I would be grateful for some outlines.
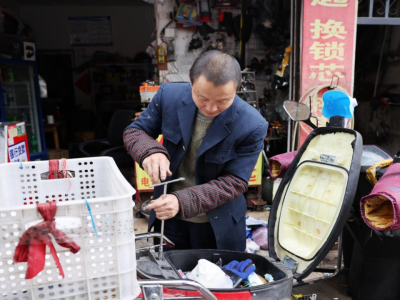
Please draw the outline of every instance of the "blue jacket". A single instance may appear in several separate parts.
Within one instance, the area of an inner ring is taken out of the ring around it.
[[[237,96],[236,96],[231,106],[216,117],[209,129],[198,151],[195,168],[195,178],[197,186],[223,175],[230,174],[248,182],[259,155],[264,146],[263,141],[267,132],[268,124],[258,111]],[[153,138],[157,138],[159,134],[163,134],[163,144],[170,156],[170,168],[172,175],[176,173],[188,147],[191,139],[192,129],[197,113],[197,108],[192,98],[192,90],[189,83],[172,83],[161,85],[160,89],[147,108],[137,120],[128,127],[136,128],[144,131]],[[235,199],[206,213],[214,230],[218,249],[244,251],[246,245],[245,216],[247,207],[244,195],[241,195]],[[163,194],[163,187],[157,187],[154,192],[154,200]],[[155,214],[152,210],[149,222],[149,230],[154,225]]]

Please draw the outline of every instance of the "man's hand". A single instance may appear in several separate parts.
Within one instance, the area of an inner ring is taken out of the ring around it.
[[[179,211],[179,203],[178,199],[175,195],[169,194],[168,193],[165,197],[163,196],[155,200],[151,201],[151,204],[147,205],[146,209],[150,209],[148,210],[154,209],[156,213],[156,217],[160,220],[165,220],[173,218]]]
[[[156,184],[161,182],[162,181],[166,180],[167,176],[171,176],[172,174],[170,170],[169,169],[170,163],[168,159],[164,154],[160,153],[155,153],[145,158],[142,163],[144,169],[149,176],[153,184]]]

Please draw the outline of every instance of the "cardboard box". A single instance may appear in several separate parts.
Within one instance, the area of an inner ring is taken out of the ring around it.
[[[48,149],[48,158],[49,160],[54,159],[70,158],[69,157],[69,151],[66,149],[57,149],[59,150],[53,149]]]
[[[81,143],[83,142],[95,140],[95,132],[93,131],[85,131],[83,132],[79,132],[75,133],[74,137],[74,141],[77,143]]]

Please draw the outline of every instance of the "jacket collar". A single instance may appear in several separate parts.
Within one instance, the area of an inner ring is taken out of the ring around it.
[[[233,122],[237,104],[239,100],[236,95],[235,98],[231,106],[215,118],[206,135],[202,143],[198,152],[198,156],[199,156],[222,140],[231,133],[226,124]],[[188,149],[190,143],[194,121],[197,114],[197,107],[192,98],[192,90],[190,85],[186,90],[182,99],[183,105],[179,107],[177,112],[181,131],[184,142],[185,148]]]

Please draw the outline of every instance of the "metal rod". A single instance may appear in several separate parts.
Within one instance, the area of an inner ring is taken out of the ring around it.
[[[385,18],[388,18],[389,16],[390,4],[390,0],[386,0],[385,9]]]
[[[189,280],[139,280],[138,282],[141,287],[148,285],[160,285],[168,287],[190,287],[194,288],[199,292],[200,292],[203,297],[208,300],[217,300],[217,297],[211,293],[211,291],[198,282]]]
[[[156,184],[150,185],[149,188],[152,188],[165,185],[168,184],[180,181],[185,180],[185,178],[181,177],[180,178],[164,182]]]
[[[135,241],[141,240],[143,239],[156,238],[160,238],[160,233],[156,232],[150,232],[146,233],[140,234],[135,235]],[[166,237],[163,239],[165,240],[169,243],[174,244],[173,242]]]
[[[383,40],[381,49],[379,61],[377,73],[375,83],[374,93],[373,96],[376,97],[378,85],[378,83],[380,76],[380,71],[382,62],[383,52],[385,47],[385,43],[388,30],[388,26],[386,24],[385,28]]]
[[[369,13],[369,17],[373,17],[373,10],[374,4],[374,0],[370,0]]]
[[[266,155],[265,151],[263,150],[262,149],[262,153],[265,161],[268,167],[269,167],[269,161],[267,156]]]
[[[291,130],[291,121],[289,117],[288,124],[288,129],[287,144],[287,152],[291,152],[291,133],[292,135]]]
[[[343,230],[339,237],[338,244],[338,251],[337,268],[337,272],[340,272],[342,268],[342,264],[343,248],[343,244],[342,246],[343,240]]]
[[[158,257],[159,260],[162,260],[163,256],[163,245],[164,227],[165,221],[163,220],[161,220],[161,234],[159,250]],[[162,195],[163,200],[166,196],[167,194],[167,184],[164,184],[163,197]]]
[[[181,177],[180,178],[156,184],[151,185],[148,187],[153,187],[164,186],[164,188],[162,198],[163,199],[166,197],[167,193],[167,185],[170,183],[172,183],[185,180],[185,178]],[[161,220],[161,233],[159,251],[158,259],[161,260],[163,259],[163,249],[162,244],[163,246],[164,228],[164,220]]]

